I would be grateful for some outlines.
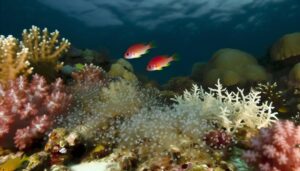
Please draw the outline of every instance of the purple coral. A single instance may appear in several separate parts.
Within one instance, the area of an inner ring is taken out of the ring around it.
[[[25,77],[21,76],[14,80],[11,80],[5,88],[0,85],[0,145],[8,145],[14,143],[18,149],[24,149],[31,145],[34,139],[39,138],[48,130],[53,123],[54,117],[63,112],[70,103],[71,96],[66,93],[61,79],[57,79],[53,84],[48,85],[43,77],[38,75],[34,75],[30,83]]]
[[[300,144],[300,126],[295,126],[293,122],[289,121],[277,121],[272,127],[268,128],[262,128],[258,136],[253,138],[251,141],[251,149],[244,153],[244,157],[249,164],[256,166],[258,170],[263,171],[300,171],[300,149],[298,145]]]

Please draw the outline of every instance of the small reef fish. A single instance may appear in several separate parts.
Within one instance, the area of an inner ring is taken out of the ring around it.
[[[128,48],[124,55],[124,58],[129,59],[139,58],[140,57],[148,52],[149,50],[150,49],[154,47],[153,43],[144,44],[142,43],[138,43],[133,45]]]
[[[148,64],[146,69],[148,70],[146,71],[151,71],[162,70],[164,66],[165,67],[166,67],[170,65],[170,62],[178,60],[178,57],[175,55],[170,56],[164,55],[160,55],[162,56],[158,56],[151,59]]]

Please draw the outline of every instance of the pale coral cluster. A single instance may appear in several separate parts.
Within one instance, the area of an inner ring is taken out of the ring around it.
[[[299,146],[300,142],[300,126],[296,126],[293,122],[289,121],[279,121],[270,127],[261,129],[259,135],[253,138],[251,142],[251,146],[250,150],[246,151],[243,157],[249,162],[250,166],[253,166],[260,171],[296,171],[300,170],[300,150]]]
[[[258,129],[269,126],[273,122],[277,120],[276,113],[272,111],[273,107],[271,103],[267,102],[263,102],[261,103],[260,99],[259,92],[252,90],[247,94],[245,94],[243,89],[240,89],[236,92],[230,92],[225,89],[218,81],[215,88],[210,88],[208,92],[204,91],[200,86],[200,88],[196,85],[194,85],[192,91],[185,91],[182,96],[177,96],[173,99],[176,103],[174,107],[177,113],[179,113],[183,116],[193,116],[197,120],[206,120],[207,122],[217,124],[221,128],[225,128],[229,132],[234,132],[240,128],[246,127],[252,129]],[[188,125],[184,123],[184,127],[188,127]]]

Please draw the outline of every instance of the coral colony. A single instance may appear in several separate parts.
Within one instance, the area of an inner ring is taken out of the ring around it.
[[[14,170],[85,171],[134,171],[296,171],[300,170],[300,127],[296,117],[299,112],[299,64],[290,64],[300,55],[300,47],[294,43],[300,40],[300,33],[287,34],[272,46],[269,58],[275,63],[281,63],[281,69],[263,66],[251,54],[235,49],[219,49],[208,63],[195,63],[191,76],[181,76],[170,79],[166,84],[161,86],[155,82],[136,75],[131,64],[126,59],[119,59],[108,67],[107,56],[95,51],[72,48],[72,52],[68,52],[70,44],[66,38],[59,39],[59,31],[49,33],[47,28],[43,29],[33,26],[23,32],[21,41],[10,35],[0,37],[0,170],[10,171]],[[95,56],[102,59],[89,59]]]

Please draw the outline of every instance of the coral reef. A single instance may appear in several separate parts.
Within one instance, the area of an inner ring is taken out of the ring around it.
[[[61,79],[57,79],[53,84],[48,85],[43,77],[35,74],[30,82],[23,76],[21,76],[16,79],[9,82],[7,87],[0,87],[0,100],[1,104],[0,109],[0,144],[5,146],[14,144],[10,141],[13,140],[16,147],[20,149],[24,149],[32,144],[34,139],[38,138],[42,138],[44,134],[51,126],[55,117],[63,112],[67,108],[71,98],[71,96],[66,93]]]
[[[168,164],[180,164],[191,161],[197,161],[217,168],[225,154],[206,154],[207,150],[217,150],[227,146],[234,142],[233,137],[237,130],[244,128],[250,129],[255,129],[268,126],[276,120],[276,113],[271,112],[272,106],[266,102],[260,105],[260,99],[258,92],[252,91],[246,95],[241,89],[238,93],[229,92],[218,82],[217,87],[207,92],[195,85],[191,91],[185,91],[183,95],[174,97],[175,104],[170,107],[160,105],[143,108],[129,118],[120,123],[118,129],[119,135],[115,138],[120,148],[127,149],[134,151],[138,156],[140,162],[145,162],[148,166],[154,164],[150,159],[159,158],[163,158],[173,161]],[[217,132],[223,129],[224,132]],[[213,146],[211,149],[206,146]]]
[[[48,135],[49,139],[45,146],[44,150],[50,154],[50,161],[51,165],[59,165],[64,164],[72,159],[74,160],[74,156],[79,158],[85,151],[85,149],[82,143],[82,140],[80,136],[77,132],[69,132],[65,129],[61,128],[56,128]]]
[[[295,126],[293,122],[289,121],[278,121],[273,125],[269,128],[262,128],[258,136],[253,138],[251,142],[251,148],[244,153],[244,157],[249,164],[257,169],[261,171],[265,171],[278,170],[276,171],[299,170],[300,168],[300,151],[299,147],[300,139],[300,126]]]
[[[231,135],[230,135],[226,132],[222,130],[214,130],[205,134],[203,140],[204,138],[205,143],[212,148],[217,149],[223,149],[227,148],[232,144],[233,140]]]
[[[98,66],[99,66],[105,70],[106,72],[109,68],[110,62],[109,58],[110,58],[108,53],[103,50],[101,51],[97,51],[89,49],[83,49],[85,50],[78,49],[72,46],[71,46],[68,52],[62,56],[61,61],[63,61],[65,65],[69,66],[73,66],[77,64],[78,63],[88,64],[92,64]]]
[[[78,71],[79,72],[74,72],[72,73],[72,77],[75,81],[76,82],[76,86],[91,86],[91,84],[98,84],[105,79],[106,75],[105,71],[103,69],[92,64],[89,65],[85,64],[82,70]]]
[[[65,118],[57,120],[62,123],[60,125],[68,129],[75,130],[81,134],[87,142],[93,142],[93,144],[103,143],[103,145],[107,145],[108,142],[111,145],[115,143],[114,137],[115,133],[115,125],[123,119],[132,115],[144,106],[148,106],[155,102],[154,98],[155,90],[149,89],[145,89],[139,86],[137,82],[132,82],[119,78],[110,78],[105,72],[98,68],[95,69],[99,71],[94,76],[101,76],[96,79],[82,79],[93,82],[99,79],[101,80],[94,83],[84,83],[84,86],[75,84],[72,93],[75,101],[73,106],[70,110]]]
[[[18,41],[17,39],[12,36],[5,37],[1,35],[0,38],[0,66],[1,64],[0,71],[0,82],[3,86],[4,85],[9,81],[7,80],[12,80],[16,79],[19,75],[26,75],[31,73],[33,68],[29,66],[29,53],[28,48],[25,48],[23,44]]]
[[[263,81],[267,79],[267,74],[264,68],[258,64],[255,58],[251,55],[245,52],[235,49],[221,49],[214,53],[214,54],[210,61],[205,65],[196,65],[204,69],[198,69],[194,68],[193,78],[197,77],[196,78],[200,79],[199,77],[203,76],[202,81],[204,85],[208,86],[212,86],[217,82],[218,78],[224,86],[243,85],[249,83]],[[199,74],[198,78],[195,73]],[[198,73],[201,71],[202,73]]]
[[[169,80],[163,87],[164,89],[175,92],[175,93],[182,94],[186,89],[189,90],[191,89],[193,84],[195,84],[195,82],[191,79],[189,77],[185,77],[181,76],[182,77],[175,77]]]
[[[272,122],[277,121],[276,112],[272,112],[273,107],[271,103],[266,102],[260,103],[260,99],[259,92],[251,90],[249,94],[245,95],[242,89],[238,89],[238,92],[229,92],[218,82],[215,88],[210,88],[210,92],[205,92],[201,87],[199,88],[196,84],[191,91],[185,91],[182,96],[177,96],[173,99],[177,104],[173,105],[177,112],[184,116],[189,115],[190,118],[193,114],[196,117],[194,122],[198,124],[202,122],[196,122],[200,119],[203,120],[203,119],[218,125],[221,128],[225,128],[229,132],[233,132],[240,128],[246,127],[251,129],[255,129],[269,126]],[[183,122],[183,126],[188,128],[190,126]]]
[[[291,70],[289,71],[288,78],[288,86],[295,89],[299,89],[300,87],[300,63],[296,63],[298,64],[295,64]]]
[[[286,95],[282,92],[284,91],[279,90],[279,88],[276,82],[272,83],[268,82],[266,83],[259,83],[254,89],[260,92],[260,94],[262,101],[267,101],[272,102],[273,108],[274,106],[274,111],[278,112],[280,114],[284,114],[288,112],[288,108],[286,100],[284,96]]]
[[[41,33],[40,28],[33,26],[30,30],[25,29],[22,34],[23,38],[22,42],[23,42],[24,46],[28,49],[30,57],[29,59],[30,63],[33,68],[34,72],[44,76],[48,80],[54,80],[57,76],[58,71],[62,66],[64,64],[58,61],[62,54],[66,52],[69,49],[70,45],[69,41],[63,37],[60,41],[59,38],[59,33],[57,30],[51,33],[49,33],[47,28],[44,28]]]
[[[113,64],[112,65],[108,73],[111,77],[120,77],[126,79],[124,80],[133,81],[137,81],[137,77],[135,76],[133,72],[134,72],[133,68],[129,62],[122,58],[115,63]]]
[[[285,60],[290,58],[295,57],[300,55],[300,49],[299,45],[300,41],[300,33],[298,32],[293,33],[287,34],[281,37],[278,41],[274,43],[270,51],[270,55],[272,60],[275,61],[280,61]]]

